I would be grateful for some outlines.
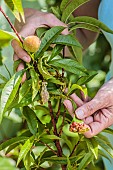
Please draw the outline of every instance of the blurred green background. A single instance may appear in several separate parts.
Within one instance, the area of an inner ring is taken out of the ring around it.
[[[90,70],[96,70],[98,73],[96,77],[91,81],[87,84],[88,90],[90,96],[93,97],[102,84],[104,83],[106,75],[109,69],[109,65],[111,60],[111,49],[109,44],[106,40],[103,34],[100,34],[100,35],[96,41],[84,52],[83,62],[85,67]],[[0,126],[0,143],[16,135],[23,127],[22,121],[19,109],[17,109],[12,111],[9,117],[5,117],[1,125]],[[12,75],[13,73],[13,51],[11,47],[11,45],[9,45],[3,49],[0,49],[0,73],[4,75],[5,77],[9,78],[9,75],[4,65],[5,64],[9,70]],[[56,5],[61,1],[55,0],[24,0],[22,1],[24,9],[25,8],[33,8],[38,9],[44,12],[49,11],[50,11],[50,7],[54,5]],[[14,160],[8,158],[4,158],[0,157],[0,170],[18,170],[16,169]],[[7,22],[4,18],[2,14],[0,12],[0,29],[11,31],[11,29]],[[87,169],[92,170],[104,170],[104,166],[101,158],[96,162],[96,166],[90,165],[89,165]],[[0,4],[7,14],[13,23],[14,23],[14,18],[10,11],[7,7],[3,0],[0,0]],[[4,156],[4,152],[0,152],[0,156]]]

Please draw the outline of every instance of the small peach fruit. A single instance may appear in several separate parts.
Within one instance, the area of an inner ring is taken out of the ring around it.
[[[25,38],[23,44],[24,49],[28,52],[33,52],[34,53],[39,49],[41,41],[40,40],[37,36],[29,36]]]

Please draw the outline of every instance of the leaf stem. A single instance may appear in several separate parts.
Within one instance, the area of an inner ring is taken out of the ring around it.
[[[54,135],[59,136],[57,132],[56,124],[55,119],[53,113],[52,104],[51,106],[51,101],[48,101],[48,105],[50,112],[51,120],[53,125],[54,131],[54,133],[53,131]],[[58,151],[57,156],[62,157],[62,149],[60,145],[59,140],[55,140],[55,144],[57,148]]]
[[[49,145],[44,143],[45,142],[40,141],[40,143],[41,143],[45,146],[49,148],[56,156],[57,154]]]
[[[79,144],[80,143],[80,139],[74,147],[70,155],[70,158],[72,156],[75,150]]]
[[[3,10],[1,6],[0,5],[0,10],[6,19],[13,30],[19,39],[22,44],[23,44],[23,40],[19,34],[16,29],[11,22],[9,18]]]

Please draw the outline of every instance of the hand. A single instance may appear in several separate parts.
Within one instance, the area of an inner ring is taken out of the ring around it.
[[[88,103],[87,100],[83,100],[83,101],[75,94],[73,94],[70,96],[77,105],[79,107],[74,111],[72,104],[69,100],[65,100],[64,103],[65,106],[68,110],[71,115],[74,116],[74,112],[76,115],[78,119],[82,119],[89,127],[90,129],[89,131],[84,133],[84,135],[88,138],[92,137],[113,124],[113,79],[111,79],[111,80],[104,84],[97,93],[95,97],[91,100]]]
[[[50,13],[46,13],[39,11],[38,11],[34,9],[25,9],[25,18],[26,22],[25,23],[21,22],[21,23],[16,20],[15,25],[15,27],[19,34],[25,38],[26,37],[30,35],[34,35],[37,28],[43,26],[53,27],[54,26],[62,26],[67,27],[67,25],[63,23],[52,14]],[[20,47],[19,43],[15,40],[12,41],[12,46],[14,50],[14,57],[13,55],[14,61],[15,61],[19,59],[19,58],[26,62],[30,62],[31,58],[30,57],[26,51]],[[17,71],[24,69],[24,64],[22,63],[18,66]],[[66,34],[68,34],[68,30],[66,29],[61,33]],[[26,78],[26,76],[25,74],[21,82],[24,82]]]

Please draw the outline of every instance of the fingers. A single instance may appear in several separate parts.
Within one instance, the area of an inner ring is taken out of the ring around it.
[[[99,98],[95,98],[93,99],[89,102],[86,103],[77,109],[76,109],[75,113],[77,117],[77,118],[82,119],[83,119],[91,115],[102,108],[103,108],[104,102],[104,101],[97,99]]]
[[[24,68],[24,64],[22,63],[20,63],[17,69],[17,71],[23,70]],[[24,82],[26,79],[26,73],[23,74],[25,75],[23,75],[21,83],[25,83]]]
[[[47,19],[47,24],[49,27],[60,26],[66,27],[67,28],[63,30],[62,33],[62,34],[66,35],[70,33],[69,32],[66,24],[60,21],[57,17],[50,13],[49,13],[46,15]]]
[[[72,117],[74,117],[74,109],[71,101],[69,100],[64,100],[64,104],[66,108]]]
[[[16,55],[18,56],[18,58],[22,59],[24,61],[29,63],[31,59],[27,52],[21,48],[19,42],[16,40],[12,40],[12,43],[11,43]]]
[[[78,107],[82,106],[84,103],[74,92],[71,96],[70,94],[70,98],[75,102]]]

